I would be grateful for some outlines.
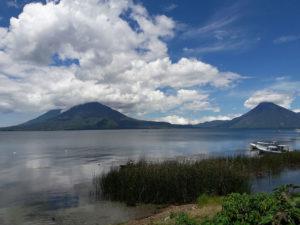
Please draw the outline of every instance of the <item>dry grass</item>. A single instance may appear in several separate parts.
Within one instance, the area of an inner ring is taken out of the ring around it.
[[[171,216],[182,212],[186,213],[190,216],[200,221],[204,219],[205,218],[214,216],[216,213],[221,211],[221,204],[208,204],[204,206],[199,207],[198,205],[194,204],[187,204],[183,205],[172,205],[163,209],[162,209],[156,214],[149,217],[130,221],[126,223],[121,224],[124,225],[175,225],[175,221],[173,217]]]

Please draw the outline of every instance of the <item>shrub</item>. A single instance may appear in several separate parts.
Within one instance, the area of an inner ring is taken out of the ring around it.
[[[231,194],[224,199],[222,211],[216,215],[213,219],[205,221],[200,225],[213,225],[217,224],[224,225],[254,225],[258,224],[271,225],[281,225],[286,224],[295,225],[300,224],[300,213],[299,209],[295,206],[291,192],[294,187],[290,185],[286,185],[281,187],[277,189],[271,194],[261,193],[253,195],[241,194],[235,193]]]

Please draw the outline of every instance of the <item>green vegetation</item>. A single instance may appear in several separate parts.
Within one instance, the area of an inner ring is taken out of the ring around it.
[[[186,213],[180,213],[175,216],[175,225],[214,225],[218,224],[223,225],[254,225],[258,224],[271,225],[279,225],[284,224],[295,225],[300,224],[300,220],[299,195],[294,194],[293,190],[295,187],[291,185],[287,185],[279,188],[270,194],[264,193],[260,193],[252,195],[235,193],[231,194],[224,198],[222,206],[222,211],[216,214],[213,218],[202,221],[201,222],[190,216]]]
[[[222,200],[222,197],[220,196],[210,196],[206,194],[202,194],[197,198],[196,202],[199,208],[200,207],[210,204],[208,205],[213,205],[213,204],[217,205],[221,204]]]
[[[295,169],[300,167],[300,152],[290,152],[292,153],[273,155],[267,155],[260,157],[251,158],[247,157],[231,157],[215,158],[196,161],[188,161],[180,162],[176,161],[154,162],[138,161],[140,162],[128,162],[127,164],[117,168],[113,168],[110,172],[94,179],[95,193],[97,197],[103,197],[112,200],[125,202],[129,205],[134,205],[137,203],[153,203],[157,204],[172,203],[186,203],[195,202],[200,195],[204,194],[222,196],[232,193],[249,193],[251,190],[251,179],[258,176],[275,175],[286,169]],[[200,197],[199,202],[203,201]]]
[[[196,225],[198,224],[196,219],[189,217],[187,213],[184,213],[182,212],[178,214],[175,218],[175,225]]]
[[[125,166],[111,170],[108,174],[103,175],[95,180],[96,190],[96,194],[100,195],[111,200],[123,201],[130,205],[134,205],[137,203],[152,203],[156,204],[171,203],[186,203],[195,201],[198,196],[203,193],[218,195],[225,195],[234,192],[239,192],[241,193],[250,191],[250,185],[249,181],[245,175],[228,166],[225,162],[221,161],[215,164],[208,161],[204,161],[193,163],[186,162],[182,163],[178,162],[149,163],[143,161],[136,163],[129,163]]]

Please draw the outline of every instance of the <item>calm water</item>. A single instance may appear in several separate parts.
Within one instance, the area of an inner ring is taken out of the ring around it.
[[[277,140],[288,142],[295,149],[300,149],[300,133],[295,130],[284,130],[280,131],[268,130],[245,130],[227,131],[221,130],[176,129],[172,130],[130,130],[108,131],[68,131],[46,132],[0,132],[0,225],[17,225],[80,224],[112,224],[151,213],[152,207],[128,208],[121,204],[102,201],[96,203],[88,196],[91,189],[91,181],[94,176],[108,170],[111,166],[120,164],[130,159],[137,159],[143,157],[154,159],[164,159],[184,156],[193,157],[204,154],[212,154],[225,155],[246,153],[250,142],[260,140]],[[283,172],[281,177],[256,181],[253,185],[254,190],[270,191],[275,186],[282,183],[291,183],[300,180],[300,175],[298,171]]]

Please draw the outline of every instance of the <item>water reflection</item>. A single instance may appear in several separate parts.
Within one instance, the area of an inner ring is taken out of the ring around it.
[[[299,170],[295,170],[293,171],[285,171],[281,173],[276,176],[271,176],[263,178],[257,179],[255,179],[252,183],[252,190],[255,192],[270,192],[274,190],[277,187],[283,184],[299,184],[300,178],[300,172]]]
[[[129,218],[143,215],[152,211],[148,208],[134,209],[125,207],[121,204],[106,202],[92,202],[89,195],[91,181],[94,176],[108,170],[111,166],[115,166],[130,159],[144,158],[161,159],[187,156],[194,158],[199,155],[216,154],[221,155],[242,154],[246,152],[249,142],[259,140],[274,140],[287,141],[295,148],[300,149],[300,133],[292,130],[277,131],[263,130],[240,130],[236,131],[208,130],[177,130],[131,130],[109,131],[69,131],[47,132],[0,132],[0,224],[8,225],[23,224],[84,224],[79,221],[84,221],[88,224],[105,224],[123,221]],[[271,188],[272,184],[264,183],[267,181],[257,181],[253,188],[267,187]],[[288,173],[281,177],[300,178]],[[277,184],[288,181],[284,180],[278,180]],[[62,222],[63,221],[72,221],[72,223]]]

